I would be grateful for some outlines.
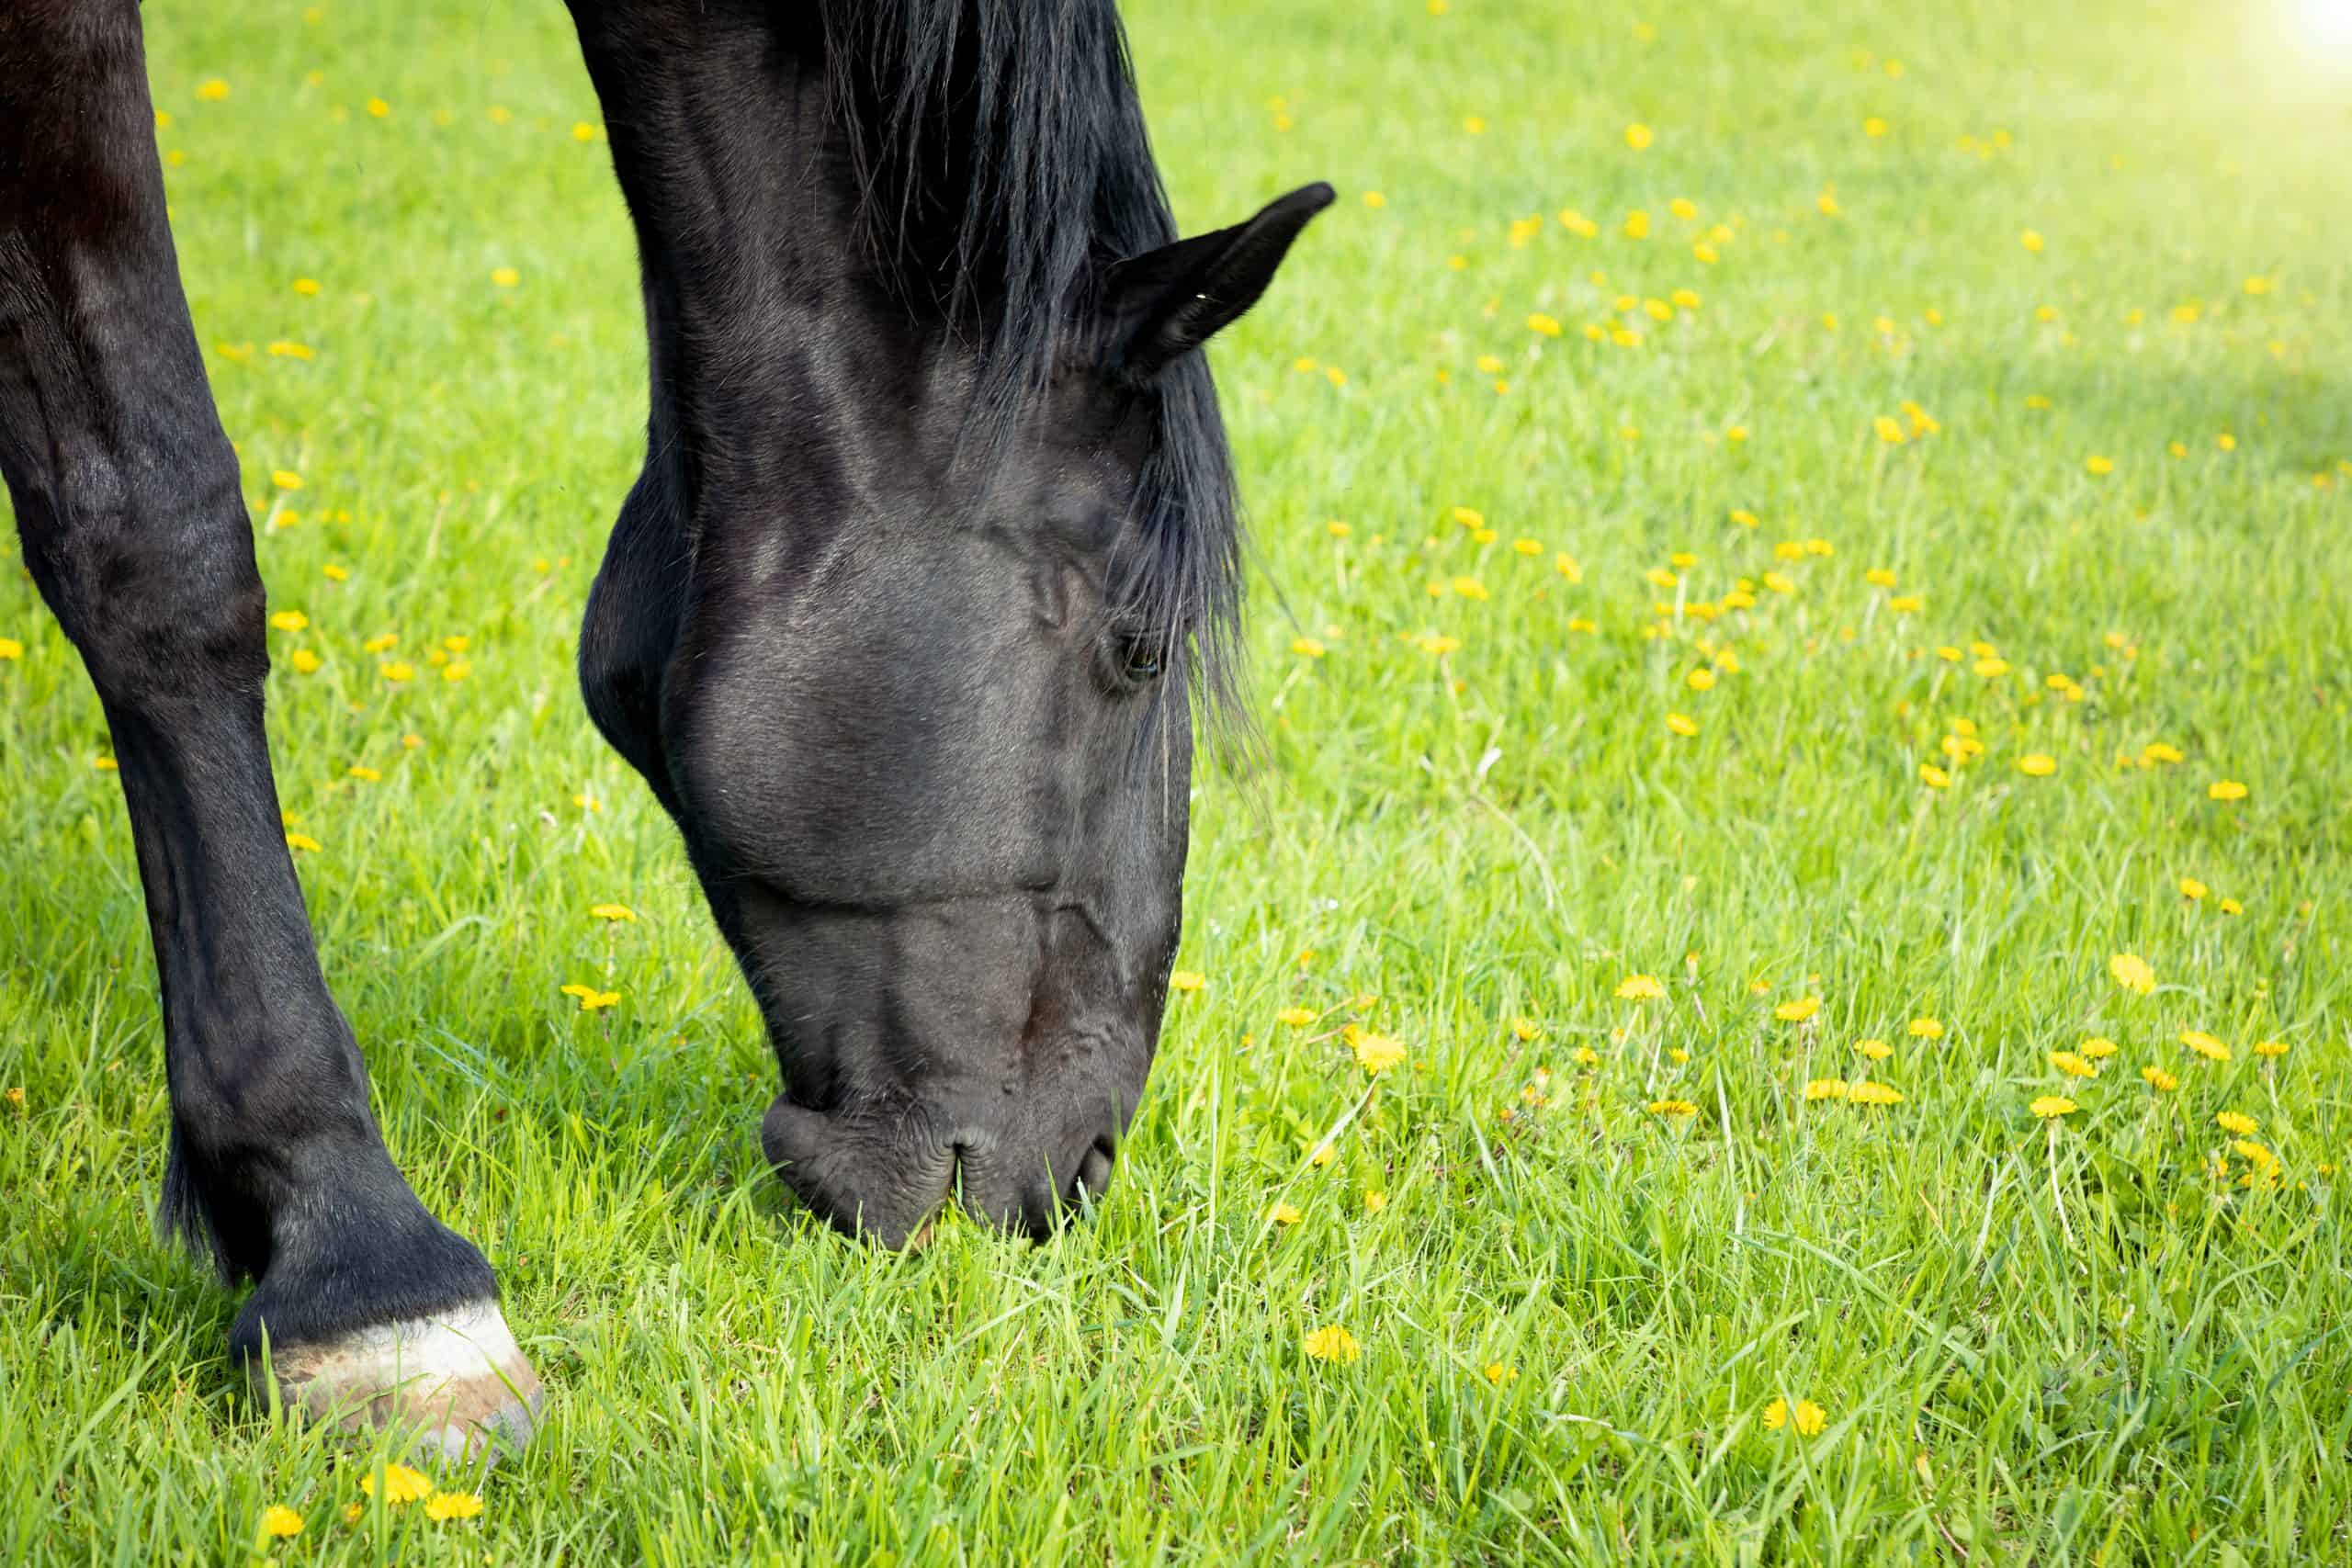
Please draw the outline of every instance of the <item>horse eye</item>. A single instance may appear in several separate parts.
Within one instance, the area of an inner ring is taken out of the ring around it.
[[[1124,666],[1124,672],[1130,681],[1140,682],[1156,678],[1161,672],[1163,654],[1159,645],[1155,641],[1134,639],[1129,642]]]

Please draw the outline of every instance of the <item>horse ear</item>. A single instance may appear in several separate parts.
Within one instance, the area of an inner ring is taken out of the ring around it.
[[[1317,182],[1280,197],[1243,223],[1194,237],[1121,261],[1110,269],[1104,288],[1110,344],[1106,368],[1130,380],[1142,383],[1239,317],[1262,295],[1285,254],[1306,223],[1335,200],[1331,186]]]

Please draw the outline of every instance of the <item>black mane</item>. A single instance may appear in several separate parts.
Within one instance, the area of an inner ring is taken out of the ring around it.
[[[831,111],[850,146],[865,241],[885,277],[910,309],[933,312],[978,347],[979,379],[971,413],[974,444],[990,472],[1010,450],[1021,423],[1091,310],[1093,288],[1110,263],[1173,243],[1178,234],[1146,131],[1115,0],[820,0]],[[1206,360],[1195,352],[1170,365],[1156,381],[1159,430],[1138,488],[1133,544],[1119,555],[1111,595],[1115,608],[1173,659],[1189,640],[1212,709],[1236,712],[1241,536],[1231,458]]]

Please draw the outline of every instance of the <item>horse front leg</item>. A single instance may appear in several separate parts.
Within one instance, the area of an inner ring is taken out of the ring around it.
[[[232,1354],[305,1412],[346,1422],[417,1424],[445,1451],[527,1433],[539,1386],[500,1315],[494,1275],[477,1249],[428,1214],[388,1155],[370,1112],[363,1056],[323,981],[282,828],[264,731],[265,604],[233,455],[213,405],[180,286],[153,136],[138,0],[16,0],[0,7],[0,461],[33,578],[86,664],[107,712],[132,827],[161,978],[173,1139],[163,1196],[166,1220],[215,1258],[225,1279],[256,1283],[231,1334]]]

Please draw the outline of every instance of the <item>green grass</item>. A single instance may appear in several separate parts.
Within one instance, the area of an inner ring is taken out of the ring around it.
[[[368,1456],[254,1412],[222,1357],[234,1300],[150,1233],[166,1122],[152,959],[98,705],[10,549],[0,582],[0,1082],[25,1091],[0,1117],[0,1551],[18,1559],[248,1562],[268,1503],[308,1516],[282,1561],[1750,1560],[2321,1561],[2350,1552],[2346,982],[2352,268],[2342,245],[2345,74],[2253,7],[1998,3],[1562,9],[1549,0],[1136,4],[1130,18],[1161,156],[1188,227],[1218,225],[1310,177],[1342,187],[1263,307],[1216,351],[1257,537],[1253,642],[1265,764],[1200,783],[1181,997],[1112,1199],[1092,1226],[1029,1250],[956,1224],[912,1258],[847,1245],[788,1209],[756,1151],[774,1067],[664,818],[586,724],[569,672],[579,607],[641,447],[642,350],[631,243],[560,6],[150,6],[152,62],[187,285],[257,517],[272,602],[311,624],[273,636],[272,738],[327,972],[368,1049],[386,1135],[430,1205],[487,1248],[555,1403],[537,1445],[483,1481],[477,1521],[345,1511]],[[1337,1032],[1352,1021],[1404,1043],[1409,1062],[1371,1084]],[[1920,781],[1962,718],[1984,746],[1943,791]],[[1807,1101],[1807,1081],[1867,1074],[1900,1104]],[[1353,1365],[1307,1359],[1302,1336],[1335,1324],[1362,1343]],[[2094,1035],[2120,1047],[2084,1083],[2047,1061]],[[2225,1109],[2257,1119],[2267,1179],[2213,1122]],[[1873,432],[1910,400],[1941,428],[1894,446]],[[1769,1427],[1772,1400],[1817,1404],[1825,1430]],[[2150,996],[2109,978],[2123,952],[2154,964]],[[583,1015],[559,986],[619,989],[617,1008]],[[445,682],[426,654],[457,635],[469,676]],[[1613,303],[1701,295],[1663,324]],[[2052,1128],[2028,1103],[2064,1089],[2080,1109]],[[2234,1047],[2220,1066],[2178,1043],[2192,1028]],[[1618,999],[1633,973],[1661,977],[1664,1000]]]

